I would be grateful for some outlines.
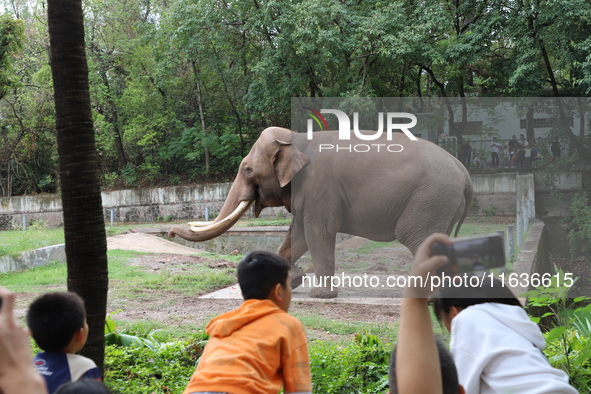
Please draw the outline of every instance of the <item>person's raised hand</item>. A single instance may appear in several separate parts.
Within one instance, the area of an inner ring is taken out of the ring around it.
[[[9,394],[46,394],[47,392],[44,380],[36,371],[33,365],[28,331],[20,325],[13,315],[14,294],[0,286],[0,298],[1,302],[0,309],[0,393]]]
[[[423,278],[419,281],[415,280],[409,280],[409,286],[406,288],[405,297],[420,298],[428,298],[435,290],[432,285],[434,282],[429,279],[437,274],[437,269],[448,263],[448,257],[443,255],[432,255],[432,247],[435,242],[451,245],[451,241],[448,235],[441,233],[434,233],[429,236],[419,247],[415,255],[412,270],[410,274],[411,276]]]

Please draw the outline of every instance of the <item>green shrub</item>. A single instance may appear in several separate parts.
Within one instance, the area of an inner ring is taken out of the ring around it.
[[[577,194],[573,199],[569,207],[572,216],[570,218],[568,238],[572,256],[576,255],[576,247],[578,244],[582,245],[584,253],[588,255],[591,251],[591,207],[587,198],[584,194]]]
[[[381,344],[376,335],[356,335],[354,342],[345,346],[339,345],[333,342],[317,341],[310,343],[309,349],[313,388],[313,393],[332,394],[359,393],[372,394],[380,394],[388,389],[388,364],[391,345]]]
[[[551,318],[552,323],[549,331],[544,334],[546,342],[546,348],[544,352],[550,363],[553,367],[564,370],[568,374],[571,384],[580,392],[589,392],[591,388],[591,304],[588,304],[590,298],[582,297],[568,300],[568,288],[565,284],[565,276],[563,272],[555,267],[558,277],[553,276],[551,285],[544,287],[540,287],[525,294],[528,298],[528,306],[545,308],[546,312],[540,317],[531,317],[532,321],[539,323],[542,318]],[[583,307],[575,307],[579,303],[587,303]]]
[[[488,208],[484,209],[485,216],[495,216],[497,211],[497,210],[496,206],[492,205],[491,204]]]
[[[176,342],[161,344],[155,351],[149,347],[125,347],[113,345],[107,346],[105,352],[105,364],[104,381],[114,394],[136,394],[151,393],[158,394],[179,393],[183,391],[195,369],[197,362],[203,351],[202,338],[197,338],[182,342]]]

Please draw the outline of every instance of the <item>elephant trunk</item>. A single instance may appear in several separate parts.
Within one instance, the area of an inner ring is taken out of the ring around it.
[[[217,220],[208,225],[203,227],[197,226],[192,226],[189,228],[176,226],[171,229],[168,234],[171,238],[177,235],[189,241],[198,242],[210,240],[222,234],[232,227],[250,207],[253,201],[241,201],[232,213],[231,213],[219,221]],[[218,217],[222,217],[221,212]]]

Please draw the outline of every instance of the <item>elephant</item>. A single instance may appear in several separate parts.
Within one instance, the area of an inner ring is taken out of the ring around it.
[[[315,276],[333,276],[335,271],[335,250],[336,234],[340,232],[384,242],[397,240],[414,254],[425,238],[436,231],[450,235],[456,222],[456,236],[471,206],[473,191],[471,180],[465,167],[453,156],[435,144],[421,139],[412,141],[402,133],[393,133],[386,140],[386,134],[371,143],[359,140],[341,141],[336,131],[314,131],[312,141],[308,135],[277,127],[271,127],[264,130],[240,165],[238,173],[220,213],[213,222],[194,222],[192,227],[175,226],[169,230],[169,237],[179,236],[190,241],[203,241],[217,237],[233,226],[253,203],[256,218],[265,207],[284,206],[293,216],[291,226],[277,253],[292,263],[292,287],[297,287],[302,281],[303,271],[294,265],[297,260],[309,250]],[[310,291],[310,297],[325,298],[337,297],[338,291],[318,286]]]

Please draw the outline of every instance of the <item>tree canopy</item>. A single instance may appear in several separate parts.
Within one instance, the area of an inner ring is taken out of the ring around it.
[[[480,1],[434,0],[412,1],[368,0],[190,0],[86,0],[84,6],[91,100],[103,188],[148,186],[231,179],[239,163],[265,126],[290,126],[290,101],[292,97],[427,97],[591,96],[591,11],[586,0],[486,0]],[[41,1],[4,0],[5,14],[0,21],[0,183],[4,196],[57,190],[56,130],[54,116],[45,2]],[[589,146],[564,130],[563,140],[580,157],[589,159]]]

